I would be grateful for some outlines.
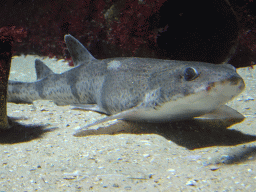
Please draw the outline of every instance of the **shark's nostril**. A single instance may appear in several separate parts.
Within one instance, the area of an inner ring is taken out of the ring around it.
[[[245,86],[245,84],[242,78],[239,86],[239,88],[241,91],[244,90]]]
[[[231,84],[232,85],[238,85],[241,81],[242,80],[241,77],[240,77],[236,75],[232,75],[232,76],[228,78],[228,80]]]

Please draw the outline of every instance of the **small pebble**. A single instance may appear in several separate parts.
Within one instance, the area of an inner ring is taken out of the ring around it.
[[[254,100],[254,98],[250,96],[248,96],[245,100],[245,101],[249,101]]]
[[[195,186],[196,185],[196,181],[195,180],[191,180],[187,182],[186,185],[189,186]]]
[[[125,190],[131,190],[131,187],[129,186],[124,187]]]
[[[211,171],[215,171],[219,169],[219,167],[214,166],[210,168]]]
[[[119,185],[117,184],[113,184],[113,187],[119,188]]]
[[[150,157],[150,155],[148,154],[144,154],[142,155],[146,158]]]

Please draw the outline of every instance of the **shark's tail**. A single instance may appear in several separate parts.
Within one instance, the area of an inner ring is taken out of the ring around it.
[[[7,102],[22,103],[31,103],[35,100],[41,99],[41,98],[37,90],[36,89],[35,83],[15,81],[9,80],[8,83]]]

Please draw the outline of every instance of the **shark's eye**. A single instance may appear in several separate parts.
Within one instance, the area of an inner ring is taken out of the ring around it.
[[[196,69],[192,67],[187,67],[184,71],[184,77],[186,81],[190,81],[196,78],[197,76],[198,78],[198,73]]]

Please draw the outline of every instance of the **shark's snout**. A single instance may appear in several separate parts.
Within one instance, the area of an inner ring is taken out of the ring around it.
[[[229,77],[224,79],[224,80],[213,82],[209,82],[205,89],[208,92],[212,91],[215,88],[219,86],[219,87],[223,87],[224,91],[227,87],[232,87],[236,89],[237,94],[241,93],[244,89],[245,88],[245,84],[243,80],[238,74],[234,74]]]
[[[231,83],[229,84],[232,86],[236,86],[239,88],[237,89],[241,91],[240,92],[244,90],[245,86],[245,84],[243,80],[239,75],[235,74],[236,75],[233,75],[229,78],[226,80]]]

